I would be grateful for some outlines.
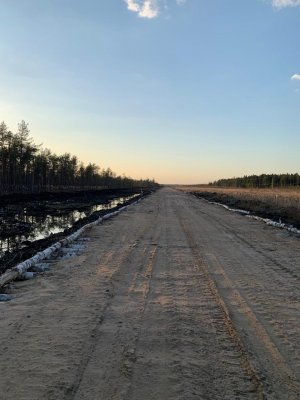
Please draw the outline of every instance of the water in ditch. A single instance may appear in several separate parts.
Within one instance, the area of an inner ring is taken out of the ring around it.
[[[37,240],[46,238],[53,234],[59,233],[73,226],[78,220],[88,217],[95,212],[105,210],[109,210],[132,199],[139,195],[135,194],[134,195],[118,197],[107,200],[102,199],[102,201],[96,204],[85,206],[71,208],[62,202],[56,202],[48,203],[46,209],[42,205],[41,209],[30,206],[16,206],[14,205],[0,209],[0,228],[1,233],[0,242],[0,259],[8,252],[13,252],[18,249],[20,249]]]

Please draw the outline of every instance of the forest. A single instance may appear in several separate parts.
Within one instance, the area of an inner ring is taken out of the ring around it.
[[[5,122],[0,123],[0,195],[11,193],[29,193],[53,191],[97,189],[151,187],[158,186],[153,180],[137,180],[124,176],[117,176],[110,168],[102,169],[94,163],[89,163],[85,165],[75,156],[68,153],[60,155],[51,152],[51,150],[42,148],[41,145],[36,145],[30,135],[30,131],[27,123],[23,119],[18,125],[18,129],[15,133],[10,130]]]
[[[226,179],[222,179],[209,183],[209,185],[214,186],[224,187],[243,188],[263,188],[286,187],[293,187],[300,186],[300,176],[298,173],[292,174],[269,174],[253,175],[241,177],[237,177]]]

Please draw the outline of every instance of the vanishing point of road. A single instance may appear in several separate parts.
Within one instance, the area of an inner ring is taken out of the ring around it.
[[[16,283],[13,301],[0,304],[0,400],[124,400],[257,399],[292,400],[300,398],[300,259],[299,255],[300,239],[283,230],[273,228],[171,188],[163,188],[117,216],[90,230],[86,235],[86,247],[79,256],[53,262],[51,270],[31,281]]]

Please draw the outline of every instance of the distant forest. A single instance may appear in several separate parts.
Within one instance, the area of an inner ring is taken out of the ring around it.
[[[77,157],[68,153],[57,155],[53,153],[48,149],[43,149],[40,145],[36,145],[30,135],[28,125],[25,121],[21,121],[18,125],[18,130],[15,134],[9,130],[4,121],[0,125],[0,194],[13,193],[40,192],[44,191],[72,189],[120,188],[134,188],[153,187],[158,185],[152,180],[136,180],[123,176],[118,176],[109,168],[105,169],[101,169],[96,164],[92,163],[85,165],[79,161]]]
[[[225,179],[221,179],[210,183],[210,185],[214,186],[239,188],[262,188],[285,187],[291,187],[300,186],[300,175],[297,173],[293,174],[271,174],[253,175],[235,178]]]

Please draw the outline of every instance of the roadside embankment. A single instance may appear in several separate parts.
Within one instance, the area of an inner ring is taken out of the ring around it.
[[[206,199],[208,201],[221,203],[233,208],[246,210],[253,214],[263,218],[268,218],[276,221],[280,221],[286,224],[290,224],[299,229],[300,227],[300,188],[288,189],[290,188],[258,189],[228,188],[224,188],[205,186],[180,186],[179,188],[183,191],[191,193],[197,197]]]

